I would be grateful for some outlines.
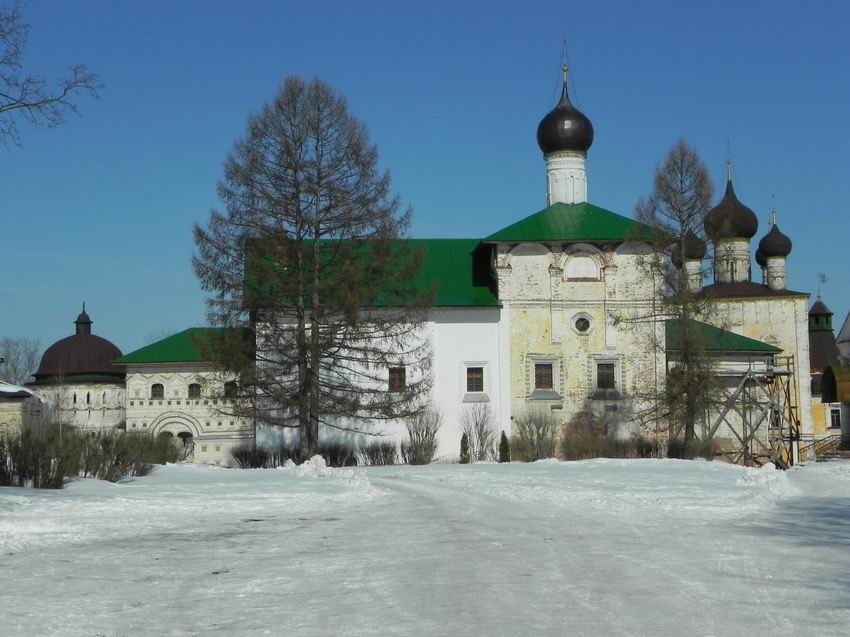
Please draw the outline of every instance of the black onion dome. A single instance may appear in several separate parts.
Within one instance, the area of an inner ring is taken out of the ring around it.
[[[677,267],[681,267],[681,256],[684,255],[684,260],[700,260],[704,259],[707,253],[707,247],[705,242],[697,236],[694,232],[689,230],[682,240],[682,244],[675,244],[671,255],[673,262]]]
[[[585,152],[591,147],[594,137],[594,130],[591,122],[583,113],[573,106],[569,98],[566,78],[565,77],[560,100],[556,107],[543,118],[538,127],[537,134],[537,142],[544,155],[560,151],[576,151]]]
[[[97,382],[121,382],[125,373],[123,368],[112,363],[113,360],[122,356],[121,350],[111,342],[91,333],[92,321],[84,309],[75,322],[76,334],[57,341],[44,352],[38,369],[35,374],[36,383],[49,383],[62,381],[72,383],[82,375],[86,381]]]
[[[767,263],[766,258],[760,247],[755,251],[755,258],[756,262],[760,267],[764,268]]]
[[[723,239],[737,238],[750,239],[755,235],[758,229],[758,221],[754,212],[738,200],[735,194],[731,179],[729,178],[724,196],[719,203],[706,214],[704,225],[707,233],[714,242]]]
[[[759,249],[765,257],[787,257],[790,253],[792,249],[792,243],[790,239],[779,230],[778,225],[774,223],[771,229],[761,240],[759,244]]]

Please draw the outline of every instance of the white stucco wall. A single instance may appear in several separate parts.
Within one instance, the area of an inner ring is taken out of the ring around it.
[[[502,400],[507,385],[507,363],[505,359],[507,331],[500,324],[501,308],[453,308],[430,310],[429,319],[433,342],[433,402],[440,408],[445,422],[439,436],[439,456],[445,460],[458,458],[461,438],[460,422],[463,411],[479,400],[489,402],[495,418],[494,424],[501,431],[510,432],[510,416],[506,403]],[[466,393],[466,366],[484,366],[484,391],[482,395]]]

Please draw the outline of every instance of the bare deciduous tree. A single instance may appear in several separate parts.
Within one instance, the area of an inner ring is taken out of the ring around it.
[[[269,425],[298,428],[303,449],[311,456],[318,449],[319,423],[344,430],[371,432],[366,423],[407,418],[422,410],[430,391],[430,350],[422,332],[425,309],[431,296],[416,280],[422,260],[402,238],[409,224],[410,211],[400,212],[399,198],[391,195],[389,174],[379,171],[377,149],[369,141],[366,127],[349,113],[346,100],[318,78],[307,82],[290,76],[272,101],[249,118],[247,133],[228,156],[218,191],[225,211],[212,211],[207,227],[196,225],[194,268],[208,297],[210,323],[230,328],[214,339],[214,357],[222,367],[239,373],[241,391],[232,408]],[[390,367],[397,368],[391,387],[387,379]]]
[[[13,384],[22,385],[32,380],[32,376],[37,369],[40,361],[40,343],[38,339],[22,337],[3,337],[0,341],[0,357],[4,358],[6,362],[0,363],[0,379]]]
[[[0,141],[5,145],[10,143],[20,145],[19,120],[34,126],[52,127],[61,123],[68,112],[77,112],[77,107],[73,99],[82,92],[97,98],[100,86],[97,76],[83,64],[71,65],[67,76],[51,87],[45,77],[25,71],[23,65],[29,30],[29,26],[23,19],[22,3],[17,1],[10,6],[0,6]]]
[[[700,323],[710,321],[716,310],[710,298],[702,293],[699,284],[706,273],[701,269],[689,271],[685,265],[688,260],[695,264],[694,255],[701,253],[705,256],[707,243],[703,226],[706,213],[710,209],[714,188],[708,173],[697,152],[681,138],[673,146],[655,172],[653,190],[649,196],[639,199],[636,210],[638,220],[656,230],[652,236],[652,256],[645,261],[647,276],[660,283],[661,301],[653,310],[652,315],[641,319],[668,324],[676,337],[675,351],[665,340],[665,329],[656,330],[655,350],[673,361],[672,371],[654,391],[645,383],[647,403],[654,406],[650,417],[667,421],[669,435],[674,438],[683,435],[686,444],[694,441],[696,424],[704,417],[717,382],[710,358],[706,356],[706,345]]]
[[[468,435],[470,457],[474,461],[494,461],[496,457],[496,444],[498,436],[498,431],[492,408],[488,402],[466,404],[460,415],[460,431]]]

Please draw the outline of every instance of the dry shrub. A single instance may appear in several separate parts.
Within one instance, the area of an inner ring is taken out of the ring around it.
[[[496,457],[496,447],[498,435],[497,425],[489,402],[480,402],[465,405],[460,417],[460,431],[467,436],[469,457],[471,461],[494,461]]]
[[[386,440],[374,440],[361,447],[359,453],[362,464],[374,466],[384,466],[396,464],[398,456],[398,450],[395,442]]]
[[[407,419],[405,423],[408,435],[408,439],[401,446],[401,456],[404,463],[416,465],[428,464],[432,462],[437,450],[437,435],[444,419],[438,410],[432,408]]]
[[[556,449],[555,439],[558,426],[558,420],[551,412],[544,407],[529,407],[515,417],[514,423],[516,435],[512,450],[513,457],[527,462],[554,457]]]

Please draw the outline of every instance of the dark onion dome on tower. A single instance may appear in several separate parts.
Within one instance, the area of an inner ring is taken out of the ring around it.
[[[737,199],[730,176],[727,180],[726,192],[720,202],[706,214],[704,225],[706,232],[713,241],[738,238],[743,239],[750,239],[755,235],[758,229],[758,221],[754,212]]]
[[[679,243],[674,244],[671,256],[673,262],[676,267],[681,267],[682,263],[681,259],[682,253],[685,260],[700,260],[704,259],[707,253],[707,248],[706,243],[693,232],[690,229],[684,236],[681,246]]]
[[[766,267],[767,262],[765,256],[762,251],[760,247],[755,251],[755,260],[758,265],[763,268]]]
[[[538,127],[537,134],[537,142],[544,155],[560,151],[576,151],[585,152],[592,146],[594,135],[593,127],[590,121],[585,115],[572,105],[568,95],[567,78],[567,66],[563,67],[564,77],[563,86],[560,100],[556,107],[543,118]]]
[[[107,340],[91,333],[92,322],[84,307],[75,322],[76,334],[57,341],[44,352],[38,369],[35,374],[35,384],[54,384],[60,382],[71,384],[77,382],[122,382],[125,374],[124,369],[111,362],[122,355],[120,349]]]
[[[790,239],[780,231],[777,224],[773,223],[770,231],[761,239],[758,250],[761,251],[765,258],[772,257],[787,257],[790,253],[792,249],[792,243]]]

